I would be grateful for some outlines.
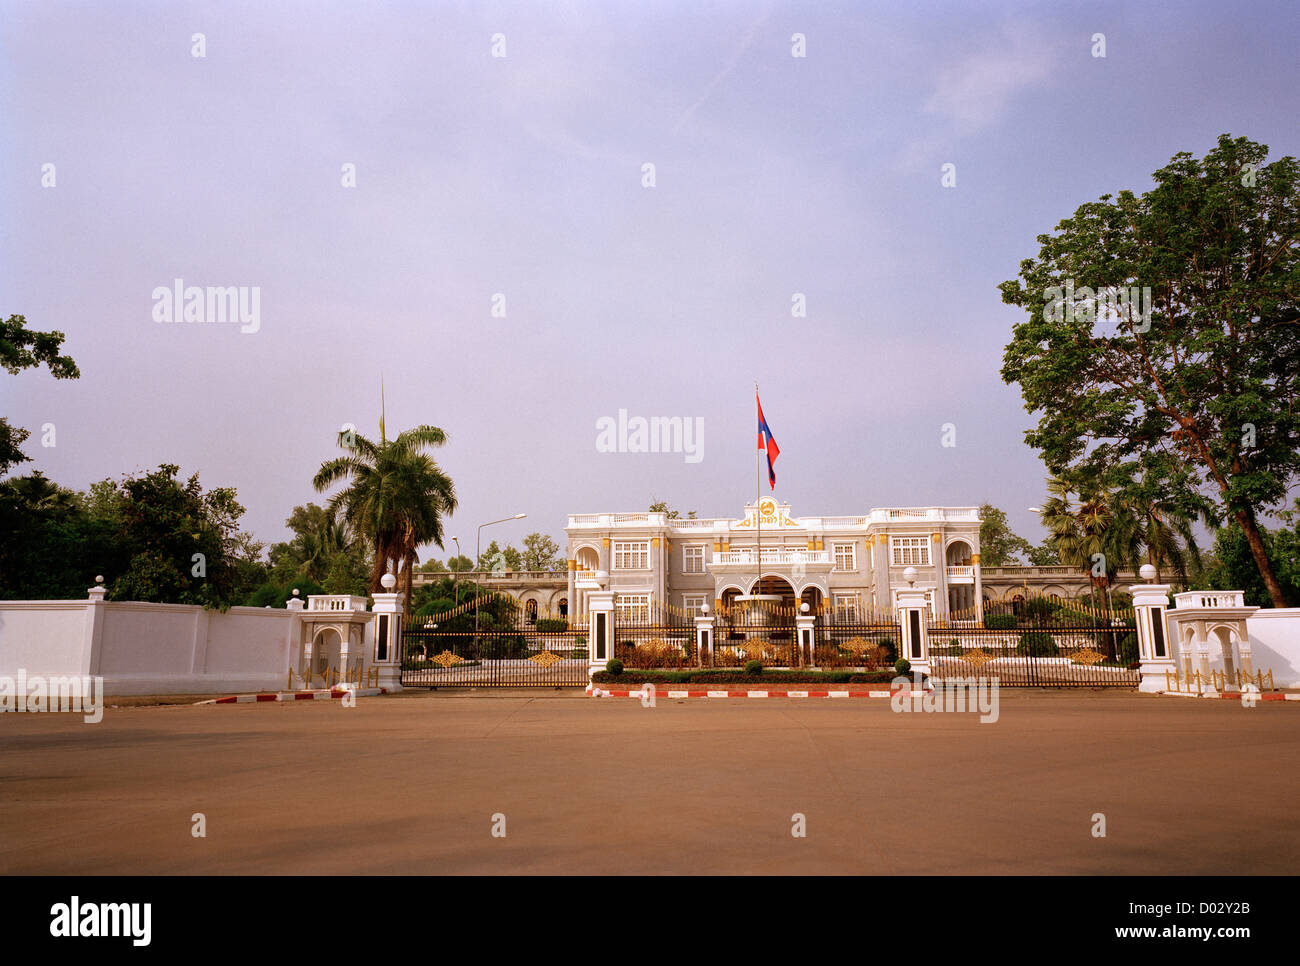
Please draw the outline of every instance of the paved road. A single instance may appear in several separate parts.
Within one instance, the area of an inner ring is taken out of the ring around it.
[[[999,722],[981,725],[974,714],[893,714],[887,700],[665,700],[651,710],[630,699],[591,699],[559,693],[408,694],[365,699],[349,710],[337,702],[111,709],[97,726],[68,715],[0,715],[0,872],[9,873],[765,873],[1294,873],[1300,866],[1300,835],[1294,806],[1300,789],[1300,703],[1263,704],[1248,710],[1233,702],[1152,697],[1126,693],[1002,692]],[[191,836],[191,815],[206,815],[207,838]],[[806,815],[806,838],[790,835],[795,812]],[[1093,813],[1105,813],[1107,836],[1093,838]],[[495,813],[505,814],[506,838],[490,835]]]

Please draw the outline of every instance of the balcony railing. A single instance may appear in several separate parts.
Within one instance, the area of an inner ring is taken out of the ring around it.
[[[912,507],[910,508],[876,508],[871,511],[870,520],[882,522],[894,520],[979,522],[978,508],[922,507]]]
[[[973,579],[975,572],[974,566],[952,565],[947,565],[944,572],[951,577],[968,577]]]
[[[368,600],[365,596],[342,595],[309,595],[307,610],[312,611],[345,611],[350,610],[363,611],[367,609]]]
[[[1175,594],[1176,609],[1217,608],[1237,608],[1244,607],[1244,591],[1197,591]]]
[[[781,549],[763,549],[762,554],[763,565],[826,564],[832,563],[830,551],[789,550]],[[714,557],[714,563],[722,565],[755,565],[757,553],[753,550],[738,550],[718,553]]]

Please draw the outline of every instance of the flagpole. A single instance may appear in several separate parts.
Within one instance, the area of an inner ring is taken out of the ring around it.
[[[755,450],[756,458],[756,491],[755,514],[757,531],[756,542],[756,573],[757,579],[752,593],[756,595],[761,594],[762,567],[761,560],[761,489],[762,469],[761,460],[757,446]],[[755,380],[756,410],[756,424],[758,420],[758,384]]]

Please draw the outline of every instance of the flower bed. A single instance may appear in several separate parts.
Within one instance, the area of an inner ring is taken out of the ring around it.
[[[617,675],[604,671],[597,672],[591,679],[598,684],[615,684],[638,685],[646,683],[659,684],[738,684],[753,685],[776,684],[868,684],[887,685],[899,675],[893,670],[865,672],[837,671],[764,671],[757,675],[747,674],[742,670],[649,671],[628,669]]]

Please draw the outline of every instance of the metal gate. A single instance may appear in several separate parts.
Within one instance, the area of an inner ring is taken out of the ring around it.
[[[522,612],[516,601],[504,594],[481,598],[476,619],[472,601],[451,611],[409,618],[403,627],[401,684],[405,687],[583,687],[588,683],[587,630],[570,625],[564,616],[549,617]]]
[[[1098,609],[1083,603],[1043,597],[998,604],[985,603],[983,622],[944,618],[929,622],[927,632],[932,675],[937,678],[997,677],[999,687],[1137,687],[1139,681],[1136,626],[1132,609]]]
[[[751,601],[718,608],[717,641],[713,656],[713,665],[717,667],[742,667],[751,660],[760,660],[764,666],[795,668],[801,666],[796,637],[795,605],[772,602]]]

